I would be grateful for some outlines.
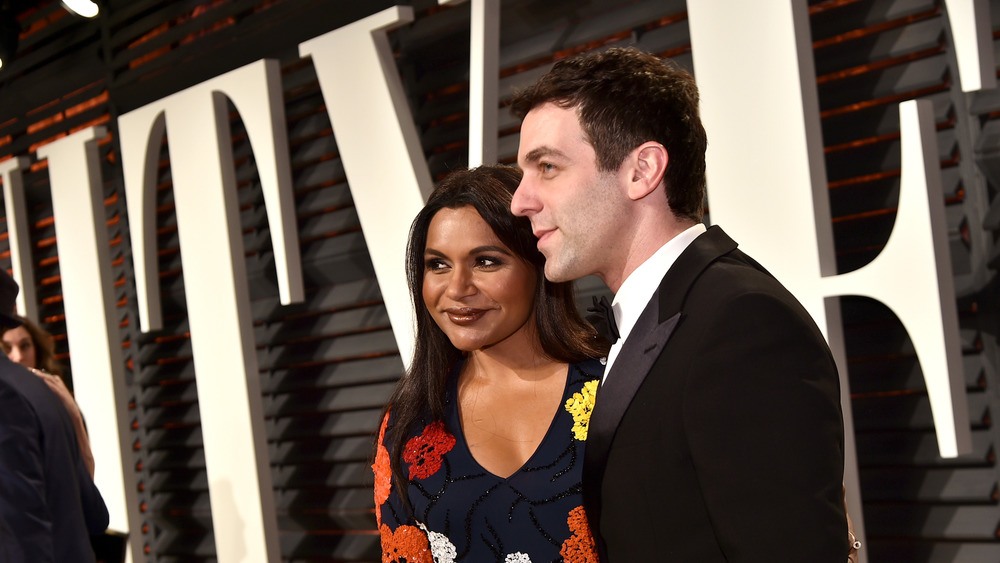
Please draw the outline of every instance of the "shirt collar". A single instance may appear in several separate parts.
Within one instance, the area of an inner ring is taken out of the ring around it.
[[[613,300],[612,306],[620,337],[609,353],[608,362],[608,371],[622,344],[626,340],[639,317],[669,269],[684,250],[699,236],[707,230],[703,223],[698,223],[680,233],[662,246],[627,277],[620,287]]]

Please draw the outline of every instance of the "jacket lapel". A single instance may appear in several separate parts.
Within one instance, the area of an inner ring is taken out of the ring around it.
[[[679,312],[663,322],[658,322],[658,297],[655,293],[637,321],[606,378],[599,388],[594,408],[591,414],[584,457],[583,478],[583,493],[585,506],[595,539],[601,544],[597,527],[600,516],[601,498],[600,494],[607,454],[619,423],[632,399],[681,318]]]
[[[691,243],[682,253],[668,271],[661,282],[658,291],[660,299],[660,320],[668,318],[680,310],[691,288],[707,267],[721,257],[737,250],[737,244],[719,226],[713,226]],[[739,251],[740,261],[752,262]],[[759,265],[753,263],[756,268],[764,270]]]
[[[688,246],[671,267],[633,327],[604,382],[599,389],[596,402],[589,422],[583,469],[583,498],[595,540],[603,554],[604,547],[599,532],[602,486],[607,457],[617,429],[636,393],[682,318],[682,305],[691,287],[707,266],[723,255],[735,250],[737,245],[719,227],[711,227]]]

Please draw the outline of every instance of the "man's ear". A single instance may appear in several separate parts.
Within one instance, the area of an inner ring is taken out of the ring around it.
[[[647,141],[632,151],[629,160],[631,164],[630,171],[631,177],[628,184],[628,195],[630,199],[635,200],[642,199],[654,191],[661,185],[668,164],[669,158],[666,148],[662,145],[654,141]]]

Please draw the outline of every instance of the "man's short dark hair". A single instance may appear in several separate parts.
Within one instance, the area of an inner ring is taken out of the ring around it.
[[[705,197],[705,157],[707,139],[698,111],[699,95],[693,76],[674,62],[631,48],[612,48],[602,52],[583,55],[558,61],[536,84],[516,95],[511,104],[512,112],[522,119],[533,108],[552,102],[564,108],[576,108],[581,127],[596,152],[598,170],[616,172],[629,153],[644,142],[656,140],[666,148],[669,160],[664,178],[668,202],[675,216],[700,221]]]

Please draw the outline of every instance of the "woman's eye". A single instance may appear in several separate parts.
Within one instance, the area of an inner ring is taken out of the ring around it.
[[[503,262],[497,258],[488,256],[484,256],[477,259],[477,264],[481,267],[490,268],[499,266],[503,264]]]
[[[444,261],[437,259],[429,259],[425,261],[425,270],[430,271],[436,271],[441,270],[447,267]]]

